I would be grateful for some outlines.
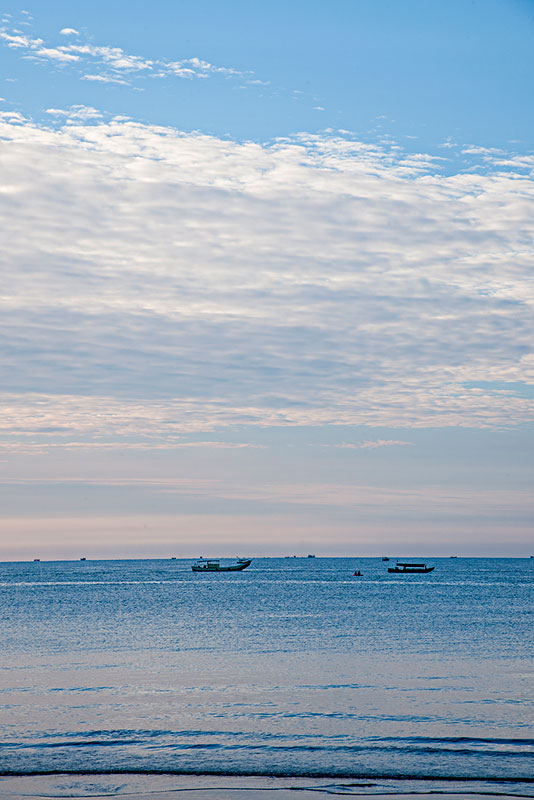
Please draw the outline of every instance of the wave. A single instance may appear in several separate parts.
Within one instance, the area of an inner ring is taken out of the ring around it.
[[[25,742],[15,741],[0,741],[0,748],[33,748],[59,746],[85,746],[115,744],[143,744],[152,739],[202,737],[219,737],[273,740],[321,739],[324,743],[329,737],[323,734],[303,733],[303,734],[272,732],[253,733],[220,729],[211,730],[207,729],[114,729],[100,730],[42,733],[38,740]],[[438,752],[442,744],[484,744],[500,746],[505,745],[516,747],[534,747],[534,737],[487,737],[465,736],[444,736],[438,737],[410,735],[408,736],[373,736],[360,738],[361,744],[347,745],[339,745],[338,748],[375,749],[385,747],[388,742],[410,745],[414,743],[429,745],[432,752]],[[337,746],[325,745],[309,745],[310,748],[325,749],[336,749]],[[42,740],[61,738],[68,741],[47,743]],[[443,748],[448,752],[461,752],[454,748]],[[393,747],[394,751],[400,751],[403,747]],[[502,752],[509,754],[515,752],[507,750]],[[531,754],[527,751],[524,755],[534,755],[534,750]],[[331,738],[339,739],[337,735]],[[232,748],[236,745],[226,745]],[[249,744],[242,746],[254,746]]]
[[[482,756],[486,759],[533,759],[534,752],[515,750],[495,750],[472,747],[448,747],[429,743],[425,746],[422,740],[421,746],[409,744],[399,746],[378,743],[358,744],[290,744],[264,744],[250,742],[238,743],[208,742],[166,742],[159,744],[150,743],[150,750],[177,752],[194,750],[227,752],[244,751],[252,753],[317,753],[332,754],[341,753],[345,754],[382,753],[407,755],[448,755],[473,757]],[[0,750],[30,750],[42,752],[48,750],[79,748],[108,748],[147,744],[144,739],[88,739],[33,743],[29,742],[0,742]],[[454,744],[466,744],[472,740],[459,738],[447,743]]]
[[[193,776],[198,777],[207,776],[220,777],[309,778],[400,781],[456,782],[464,785],[485,783],[511,786],[524,784],[529,786],[534,785],[534,778],[531,774],[523,776],[504,776],[498,775],[488,776],[453,774],[431,774],[423,772],[404,772],[358,771],[338,769],[330,770],[313,769],[303,770],[273,769],[265,770],[215,769],[181,769],[145,767],[131,767],[102,769],[96,768],[0,769],[0,777],[51,776],[61,775],[78,776],[84,775],[101,777],[118,775],[147,776]],[[482,794],[477,789],[476,794]]]

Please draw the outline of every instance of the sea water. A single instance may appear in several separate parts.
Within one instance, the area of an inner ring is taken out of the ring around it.
[[[243,572],[197,574],[191,571],[191,559],[7,563],[0,565],[1,639],[0,666],[0,771],[2,775],[76,774],[325,776],[330,778],[499,781],[522,792],[534,776],[533,625],[534,559],[426,559],[436,567],[430,574],[391,575],[380,558],[258,558]]]

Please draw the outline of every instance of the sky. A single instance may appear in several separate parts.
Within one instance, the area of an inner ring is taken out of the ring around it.
[[[34,5],[4,2],[0,16],[0,177],[1,271],[0,560],[249,555],[529,556],[534,550],[532,533],[534,176],[534,2],[527,0],[419,1],[365,0],[233,2],[176,0],[93,2],[52,0]]]

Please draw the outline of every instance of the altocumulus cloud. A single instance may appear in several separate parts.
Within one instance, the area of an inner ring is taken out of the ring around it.
[[[76,106],[66,117],[60,109],[51,109],[61,126],[46,128],[9,111],[3,115],[0,202],[4,227],[2,307],[4,434],[94,440],[174,437],[231,425],[289,425],[350,424],[395,427],[456,426],[499,427],[519,424],[529,418],[529,397],[513,388],[532,381],[534,360],[530,352],[532,299],[527,286],[532,262],[532,161],[486,152],[481,170],[444,176],[431,156],[367,145],[339,134],[302,135],[265,144],[230,141],[117,119],[107,121]]]

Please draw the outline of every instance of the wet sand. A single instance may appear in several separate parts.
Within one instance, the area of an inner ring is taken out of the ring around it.
[[[107,798],[123,798],[127,800],[239,800],[275,798],[275,800],[316,800],[321,796],[384,798],[388,800],[408,800],[412,798],[423,800],[487,800],[492,797],[506,800],[521,797],[534,797],[534,786],[493,784],[477,781],[476,785],[465,782],[372,780],[320,778],[278,778],[246,776],[97,775],[54,775],[50,776],[17,776],[0,778],[0,800],[48,800],[62,798],[103,800]]]

